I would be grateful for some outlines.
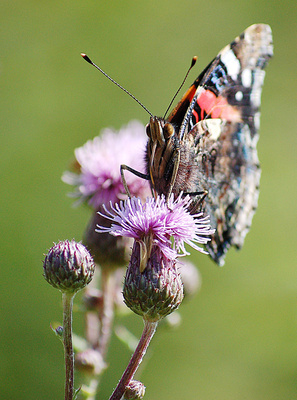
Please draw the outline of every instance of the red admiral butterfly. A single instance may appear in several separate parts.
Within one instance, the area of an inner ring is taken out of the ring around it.
[[[153,189],[158,193],[170,194],[172,191],[176,197],[181,192],[197,195],[197,200],[201,199],[201,210],[211,217],[211,226],[217,230],[206,247],[210,255],[219,265],[223,265],[226,252],[232,246],[240,248],[249,229],[257,204],[259,190],[260,170],[256,147],[258,139],[260,97],[265,73],[264,69],[273,52],[271,28],[267,25],[257,24],[246,29],[244,33],[221,51],[218,55],[204,70],[193,83],[166,120],[152,116],[147,127],[148,140],[147,149],[147,171],[150,176]]]
[[[140,174],[125,166],[121,167],[150,180],[153,192],[169,196],[172,192],[176,198],[181,192],[192,195],[197,208],[210,217],[212,228],[217,228],[206,248],[212,259],[223,266],[226,253],[231,246],[241,249],[257,206],[259,190],[260,170],[256,147],[258,139],[260,98],[265,74],[264,69],[273,53],[271,27],[263,24],[256,24],[249,27],[229,45],[225,47],[197,78],[171,113],[167,119],[152,116],[146,128],[148,139],[146,153],[147,175]],[[94,65],[84,54],[86,60]]]

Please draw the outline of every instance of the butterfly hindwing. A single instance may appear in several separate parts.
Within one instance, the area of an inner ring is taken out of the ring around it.
[[[250,137],[250,132],[246,124],[215,119],[200,121],[190,134],[195,135],[194,139],[196,156],[195,160],[197,176],[199,183],[199,190],[208,192],[202,204],[204,214],[210,215],[211,225],[216,227],[216,231],[206,247],[210,255],[219,265],[223,265],[225,255],[230,246],[240,248],[243,244],[244,238],[250,227],[252,218],[257,206],[260,171],[256,148]]]

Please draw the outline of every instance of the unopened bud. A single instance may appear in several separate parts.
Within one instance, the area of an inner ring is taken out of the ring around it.
[[[180,304],[183,298],[183,288],[181,279],[176,267],[176,261],[167,259],[157,246],[153,246],[152,250],[145,269],[141,272],[139,267],[140,263],[140,245],[135,241],[130,262],[126,273],[123,290],[124,300],[126,304],[132,311],[141,316],[146,320],[153,321],[157,321],[173,312]]]
[[[64,331],[62,326],[57,326],[55,329],[52,325],[51,328],[52,330],[59,339],[63,340],[63,337]]]
[[[100,352],[93,349],[88,349],[84,351],[76,354],[75,357],[75,368],[81,372],[85,374],[96,376],[100,375],[103,372],[106,367],[106,365],[104,361]]]
[[[64,292],[75,293],[87,285],[92,279],[95,267],[93,260],[86,248],[80,243],[75,242],[74,240],[70,241],[66,240],[67,241],[62,241],[52,247],[49,251],[45,258],[43,266],[45,279],[54,287]]]
[[[132,380],[127,386],[124,395],[124,400],[140,400],[144,397],[145,393],[145,386],[140,381]]]

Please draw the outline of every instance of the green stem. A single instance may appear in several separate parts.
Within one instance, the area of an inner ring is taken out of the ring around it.
[[[63,308],[63,342],[64,346],[65,366],[66,373],[65,380],[65,400],[73,400],[74,384],[74,356],[72,342],[72,313],[74,293],[62,292]]]
[[[114,315],[114,306],[115,284],[115,279],[114,274],[108,270],[103,269],[101,277],[102,281],[103,304],[102,308],[99,312],[100,328],[98,342],[96,347],[101,354],[104,360],[105,359],[110,338],[111,334]]]
[[[109,400],[120,400],[124,394],[126,387],[130,382],[133,378],[145,354],[149,344],[156,330],[158,322],[145,321],[145,324],[143,332],[137,347],[123,375],[116,388],[111,396]]]

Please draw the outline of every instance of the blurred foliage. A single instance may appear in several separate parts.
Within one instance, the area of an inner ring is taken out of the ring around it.
[[[156,333],[142,379],[147,388],[146,399],[172,399],[189,398],[229,400],[297,399],[297,320],[296,297],[297,293],[296,246],[296,94],[296,4],[291,1],[189,1],[89,1],[2,1],[0,20],[1,148],[1,276],[1,321],[0,386],[2,399],[55,399],[63,397],[64,376],[62,347],[50,330],[50,321],[61,320],[60,295],[43,280],[41,259],[53,241],[74,238],[79,241],[90,215],[86,208],[71,208],[72,201],[65,194],[71,189],[61,182],[60,177],[73,158],[73,150],[108,126],[117,128],[135,118],[147,123],[148,117],[139,106],[81,59],[80,52],[84,52],[142,101],[154,113],[162,115],[182,79],[193,55],[198,55],[198,64],[191,73],[190,83],[218,51],[252,23],[263,22],[271,24],[274,36],[275,56],[268,68],[262,99],[261,138],[259,144],[259,155],[263,169],[259,207],[244,247],[240,252],[230,251],[224,268],[218,268],[205,256],[193,253],[192,258],[199,267],[202,278],[202,289],[197,297],[180,308],[183,322],[177,330]],[[105,376],[100,395],[101,400],[108,398],[130,356],[129,352],[115,336],[109,355],[110,367]],[[140,334],[143,325],[138,317],[130,316],[124,320],[136,336]],[[79,312],[75,316],[75,329],[81,334],[82,318]]]

